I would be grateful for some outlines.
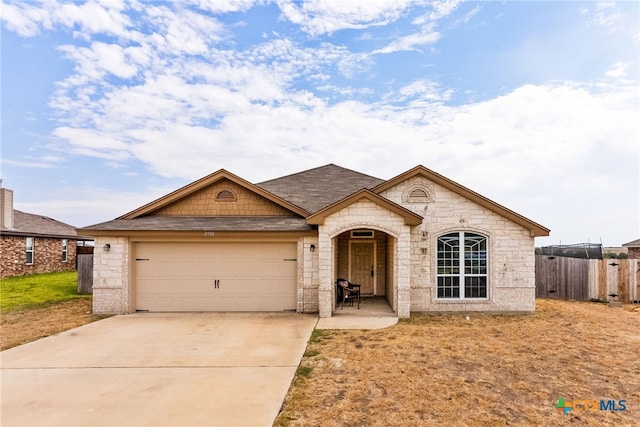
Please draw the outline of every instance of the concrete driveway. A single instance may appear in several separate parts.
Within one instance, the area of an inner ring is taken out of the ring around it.
[[[0,353],[2,372],[0,425],[5,426],[271,426],[279,410],[317,320],[315,316],[298,314],[226,313],[140,313],[109,318],[5,351]]]

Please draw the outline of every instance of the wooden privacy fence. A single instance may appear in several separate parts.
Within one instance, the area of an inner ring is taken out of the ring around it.
[[[93,254],[77,254],[77,270],[78,274],[77,278],[78,282],[77,289],[78,287],[78,293],[83,294],[92,294],[93,278]]]
[[[626,303],[640,303],[640,259],[583,259],[543,255],[536,255],[535,266],[536,288],[536,297],[541,297],[582,301],[598,300],[605,301],[618,301]]]

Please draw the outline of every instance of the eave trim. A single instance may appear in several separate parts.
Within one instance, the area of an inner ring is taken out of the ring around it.
[[[366,199],[404,218],[405,224],[414,226],[422,223],[423,217],[397,204],[366,189],[363,189],[315,213],[307,218],[307,223],[311,225],[323,225],[326,217],[347,207],[362,199]]]
[[[379,194],[407,180],[416,176],[422,176],[463,197],[474,202],[507,219],[529,230],[530,236],[535,237],[549,236],[551,230],[543,226],[469,189],[421,165],[414,168],[399,175],[371,189],[374,193]]]

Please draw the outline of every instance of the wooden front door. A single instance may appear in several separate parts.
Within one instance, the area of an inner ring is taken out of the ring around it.
[[[361,293],[365,295],[373,295],[375,290],[375,242],[371,241],[351,241],[350,248],[350,258],[349,281],[361,285]]]

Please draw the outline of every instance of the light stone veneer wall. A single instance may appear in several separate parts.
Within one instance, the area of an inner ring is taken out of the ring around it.
[[[410,296],[412,312],[433,311],[437,312],[460,311],[533,312],[535,308],[535,267],[534,238],[530,237],[527,229],[449,190],[422,177],[416,176],[382,193],[383,197],[400,204],[424,217],[423,223],[411,230],[410,254],[411,262]],[[488,236],[489,268],[489,296],[487,300],[466,300],[437,299],[436,278],[436,259],[437,237],[452,231],[466,231],[475,232]],[[412,203],[408,201],[409,192],[419,187],[428,193],[430,199],[425,203]]]
[[[93,314],[124,314],[130,312],[129,263],[129,243],[128,238],[120,237],[103,237],[95,239],[93,281]],[[108,243],[111,247],[108,252],[103,250],[104,245]]]
[[[319,276],[318,262],[319,263],[319,246],[317,237],[301,237],[298,242],[298,261],[297,313],[317,313],[319,310],[318,300]],[[314,253],[310,251],[311,244],[315,247]]]
[[[396,239],[395,252],[393,256],[393,262],[395,266],[392,279],[394,292],[392,305],[399,318],[410,317],[410,227],[406,225],[402,217],[366,199],[362,199],[349,206],[327,217],[323,225],[319,226],[318,244],[319,248],[319,289],[318,293],[320,317],[331,317],[335,304],[334,284],[336,277],[336,267],[335,252],[333,246],[335,237],[345,231],[360,228],[367,228],[382,231]]]
[[[408,318],[411,312],[485,311],[506,312],[530,312],[535,310],[535,267],[534,240],[526,229],[422,177],[414,177],[386,191],[380,195],[424,216],[423,224],[413,227],[405,225],[403,218],[364,198],[327,217],[319,229],[319,237],[303,237],[298,240],[297,312],[319,312],[320,317],[330,317],[335,307],[335,279],[334,238],[344,231],[360,228],[369,228],[387,233],[392,238],[387,249],[394,268],[390,274],[389,295],[392,307],[400,318]],[[488,236],[489,254],[489,299],[480,301],[442,300],[436,299],[436,244],[438,235],[460,230],[476,232]],[[94,262],[93,311],[97,314],[128,313],[133,306],[129,280],[129,240],[123,237],[100,237],[95,240]],[[425,189],[430,199],[425,203],[410,203],[407,195],[415,188]],[[111,250],[105,253],[102,249],[105,243],[111,244]],[[315,252],[310,251],[311,244],[316,246]]]

